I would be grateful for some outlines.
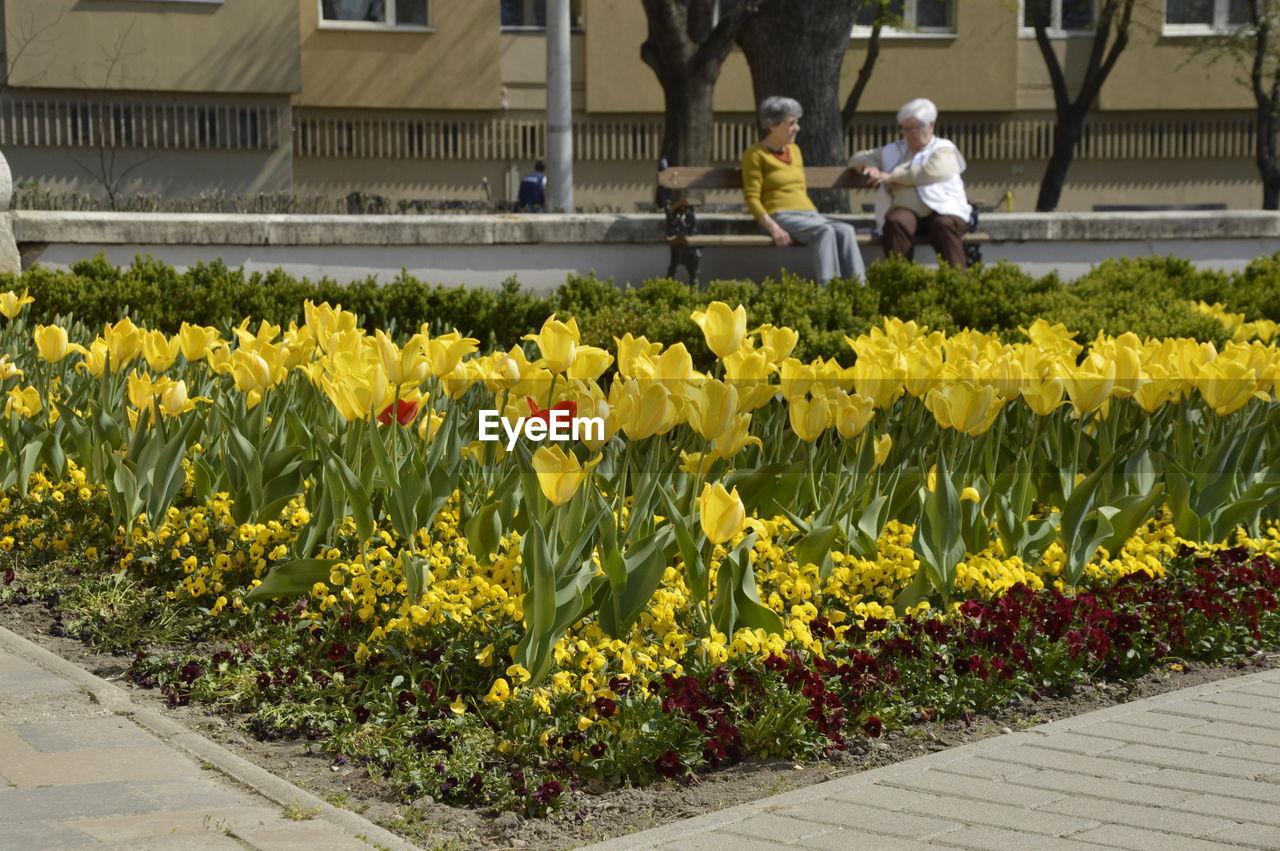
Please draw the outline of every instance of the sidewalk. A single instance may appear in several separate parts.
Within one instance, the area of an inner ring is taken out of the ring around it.
[[[128,694],[0,627],[0,848],[24,850],[107,846],[134,849],[368,849],[372,847],[411,848],[409,844],[355,814],[339,810],[269,774],[150,709],[129,702]],[[283,817],[286,807],[305,818],[296,820]]]
[[[1102,710],[853,775],[591,846],[599,851],[629,849],[729,849],[739,851],[784,848],[833,849],[951,847],[986,849],[1126,848],[1162,851],[1221,847],[1280,848],[1280,669],[1208,684]]]

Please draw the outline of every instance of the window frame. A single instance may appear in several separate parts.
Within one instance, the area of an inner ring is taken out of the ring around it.
[[[499,4],[499,25],[501,33],[520,34],[525,33],[542,34],[547,31],[547,26],[527,25],[507,25],[501,23],[501,4]],[[575,23],[575,19],[581,19],[585,13],[585,0],[579,0],[579,11],[575,17],[571,4],[570,32],[574,34],[584,33],[584,29],[582,25]],[[718,1],[713,14],[718,18],[719,6]]]
[[[324,17],[323,0],[315,0],[318,18],[318,28],[324,30],[371,31],[376,32],[434,32],[433,17],[433,5],[431,0],[422,0],[426,7],[426,25],[418,24],[396,25],[395,20],[395,0],[383,0],[388,20],[383,22],[363,21],[331,20]],[[203,3],[210,0],[198,0]]]
[[[1051,16],[1053,25],[1045,29],[1047,36],[1052,39],[1094,37],[1096,30],[1096,26],[1099,15],[1099,0],[1091,0],[1093,8],[1092,21],[1092,27],[1085,29],[1072,29],[1068,30],[1061,27],[1063,0],[1050,0],[1052,8]],[[1026,0],[1019,0],[1018,7],[1018,30],[1020,38],[1035,39],[1035,28],[1024,25],[1026,14]]]
[[[946,27],[919,27],[912,23],[917,17],[917,0],[903,0],[903,27],[885,26],[881,32],[881,38],[916,38],[920,39],[937,38],[955,38],[957,34],[955,16],[959,0],[945,0],[949,11],[950,25]],[[854,24],[851,35],[852,38],[866,38],[870,36],[874,26]]]
[[[1168,22],[1168,8],[1169,0],[1164,0],[1162,11],[1162,26],[1161,35],[1168,37],[1198,37],[1219,35],[1237,32],[1250,26],[1249,21],[1231,24],[1227,19],[1231,0],[1214,0],[1213,22],[1208,24],[1194,23],[1176,23],[1172,24]]]

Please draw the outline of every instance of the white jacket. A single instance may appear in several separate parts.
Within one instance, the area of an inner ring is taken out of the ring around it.
[[[914,186],[924,205],[938,214],[956,216],[968,223],[972,209],[968,201],[960,174],[966,169],[966,162],[954,144],[949,140],[935,136],[922,150],[912,156],[910,166],[921,167],[938,148],[950,148],[954,150],[959,166],[959,173],[943,182]],[[881,169],[887,174],[902,163],[909,153],[905,140],[898,140],[883,147],[880,151]],[[875,212],[877,226],[882,229],[892,202],[890,190],[887,185],[881,185],[877,194]]]

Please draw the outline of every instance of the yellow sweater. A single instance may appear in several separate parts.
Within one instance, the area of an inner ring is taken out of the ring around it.
[[[784,210],[817,210],[808,196],[805,183],[803,158],[797,145],[789,144],[791,164],[784,163],[768,150],[762,142],[747,148],[743,155],[741,165],[744,198],[748,210],[757,220],[766,214]]]

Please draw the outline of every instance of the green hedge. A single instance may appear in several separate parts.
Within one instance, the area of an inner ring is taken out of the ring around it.
[[[751,324],[789,325],[801,332],[797,357],[850,357],[842,337],[862,333],[888,315],[914,320],[949,333],[966,327],[998,333],[1007,340],[1021,339],[1017,329],[1038,318],[1063,323],[1087,340],[1101,331],[1116,334],[1129,330],[1141,336],[1186,336],[1222,344],[1228,337],[1220,322],[1189,307],[1192,299],[1218,302],[1250,319],[1280,319],[1280,254],[1256,259],[1242,272],[1231,274],[1196,270],[1188,261],[1173,258],[1109,259],[1070,285],[1052,274],[1035,279],[1008,262],[978,266],[968,272],[889,261],[871,265],[866,288],[837,280],[826,288],[792,275],[761,281],[713,281],[701,292],[673,279],[655,279],[625,290],[595,276],[572,276],[550,296],[532,295],[511,278],[495,291],[430,285],[403,274],[385,285],[370,279],[349,284],[294,279],[282,271],[248,274],[215,261],[182,272],[147,256],[122,269],[107,263],[102,255],[59,272],[38,266],[0,282],[0,289],[30,289],[35,321],[46,323],[71,315],[93,327],[128,314],[139,324],[174,332],[183,321],[225,328],[245,317],[282,324],[301,320],[304,299],[339,304],[361,316],[364,326],[408,334],[426,321],[435,332],[454,327],[489,346],[509,347],[554,311],[577,317],[586,343],[611,348],[613,338],[629,332],[669,344],[684,341],[701,365],[711,358],[688,314],[712,300],[746,304]]]

